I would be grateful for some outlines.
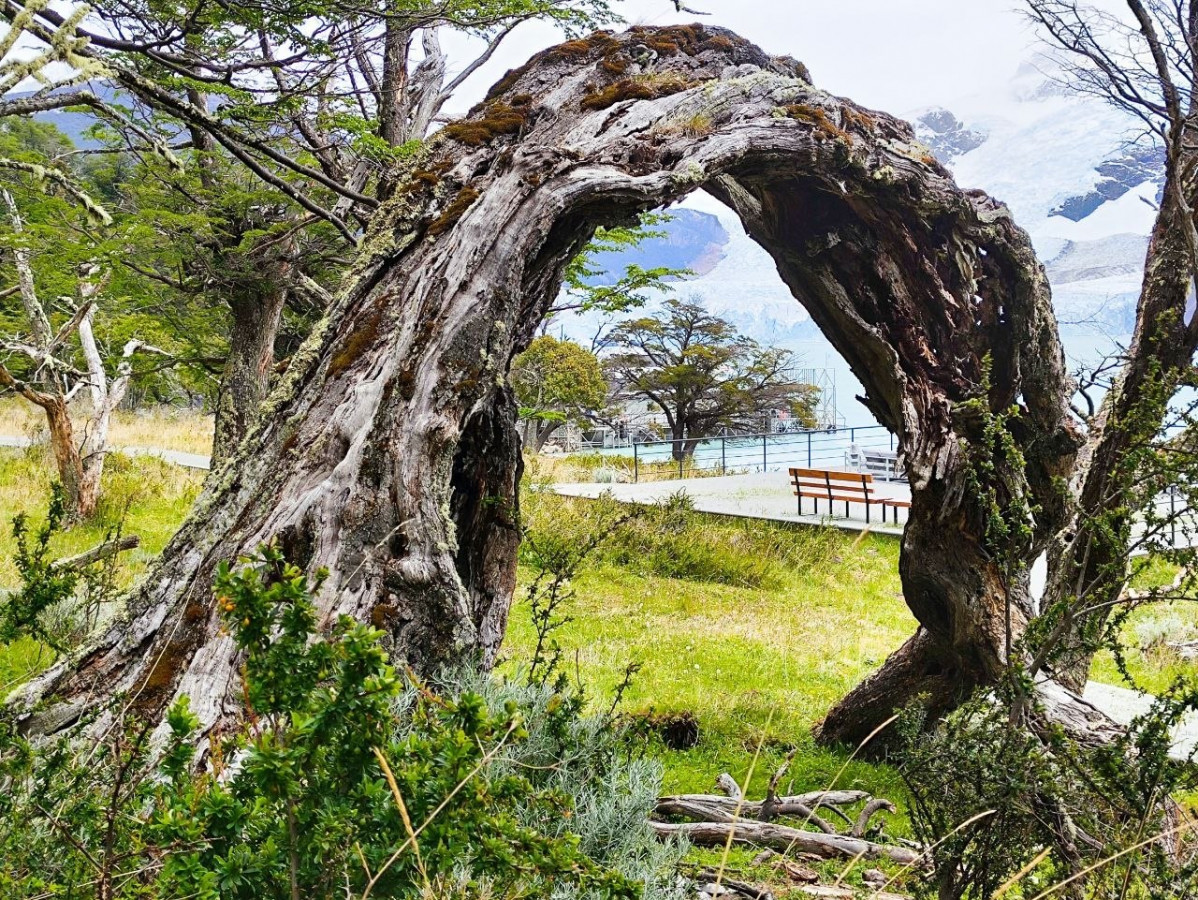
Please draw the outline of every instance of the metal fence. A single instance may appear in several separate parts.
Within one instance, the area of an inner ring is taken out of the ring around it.
[[[776,471],[792,467],[827,468],[845,468],[851,451],[895,451],[894,437],[883,425],[850,428],[714,437],[701,441],[691,454],[681,459],[674,459],[675,440],[640,442],[617,452],[620,456],[631,456],[631,474],[634,481],[695,477],[707,475]]]

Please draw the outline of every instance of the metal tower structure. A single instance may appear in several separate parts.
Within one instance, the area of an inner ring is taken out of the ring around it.
[[[831,368],[805,368],[796,371],[796,382],[813,385],[819,392],[814,410],[818,429],[828,431],[837,430],[846,426],[844,417],[839,414],[837,404],[836,371]]]

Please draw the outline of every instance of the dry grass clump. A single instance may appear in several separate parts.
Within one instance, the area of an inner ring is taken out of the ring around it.
[[[817,136],[820,136],[847,141],[851,140],[849,134],[832,120],[825,109],[819,107],[799,104],[784,107],[785,112],[788,117],[815,127]]]
[[[581,104],[584,110],[603,110],[625,100],[653,100],[679,93],[693,87],[695,83],[679,74],[670,72],[663,72],[623,79],[605,87],[585,97]]]
[[[480,118],[462,120],[448,124],[441,131],[447,137],[469,146],[480,146],[489,142],[498,136],[519,133],[528,122],[530,113],[526,105],[522,106],[506,103],[498,100],[487,104],[484,109],[484,115]]]

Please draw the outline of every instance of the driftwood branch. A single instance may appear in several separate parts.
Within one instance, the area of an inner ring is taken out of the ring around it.
[[[766,791],[766,795],[757,817],[760,821],[771,821],[779,815],[779,802],[777,794],[778,786],[793,761],[795,750],[791,750],[782,763],[771,778]],[[814,818],[814,813],[809,808],[806,812],[807,818]],[[821,827],[821,830],[829,831],[833,829]]]
[[[717,787],[732,800],[738,800],[742,798],[743,794],[739,785],[730,773],[722,773],[716,780]]]
[[[889,801],[881,798],[875,798],[866,804],[859,815],[851,833],[856,837],[864,837],[872,816],[881,811],[885,811],[892,814],[897,811],[895,805]]]
[[[53,567],[57,569],[82,569],[94,563],[114,556],[122,552],[138,547],[140,543],[140,537],[136,535],[125,535],[105,542],[89,550],[74,556],[61,559],[54,562]]]
[[[651,823],[659,835],[681,834],[700,846],[723,846],[730,838],[742,843],[755,844],[785,853],[797,850],[825,857],[885,857],[904,864],[913,864],[920,858],[922,849],[876,843],[863,838],[870,822],[878,812],[896,810],[889,800],[874,798],[864,791],[820,791],[790,796],[777,796],[778,786],[790,763],[789,756],[770,781],[765,799],[759,802],[742,799],[737,788],[737,796],[695,794],[660,797],[655,807],[654,814],[694,820],[683,824]],[[833,810],[851,826],[851,830],[843,835],[814,811],[822,807]],[[865,805],[854,821],[839,807],[863,801]],[[774,823],[781,815],[801,820],[798,827]],[[736,784],[730,776],[723,775],[718,783],[727,791]],[[808,824],[819,831],[805,831]]]
[[[705,868],[698,873],[697,881],[699,889],[703,893],[710,893],[714,896],[723,893],[734,893],[753,900],[773,900],[774,895],[768,888],[727,877],[725,873],[709,868]],[[717,884],[721,890],[714,890]]]
[[[737,843],[768,847],[786,852],[795,851],[810,853],[825,858],[886,858],[902,865],[916,865],[923,854],[904,847],[880,844],[851,836],[805,831],[782,825],[749,821],[729,822],[649,823],[659,837],[683,836],[693,844],[706,847],[724,847],[730,839]]]
[[[663,814],[690,815],[681,810],[695,810],[694,818],[700,818],[710,814],[714,816],[739,816],[758,819],[764,802],[743,800],[737,798],[703,794],[685,794],[659,798],[656,811]],[[802,807],[809,810],[824,808],[833,809],[871,799],[867,792],[856,790],[837,790],[833,791],[819,791],[776,798],[776,815],[804,815],[797,808]],[[852,824],[853,819],[846,817],[846,821]],[[717,822],[724,819],[712,818]]]
[[[828,900],[855,900],[861,895],[858,891],[845,887],[812,884],[796,886],[795,890],[799,893]],[[876,892],[867,895],[873,900],[909,900],[908,896],[889,892]]]

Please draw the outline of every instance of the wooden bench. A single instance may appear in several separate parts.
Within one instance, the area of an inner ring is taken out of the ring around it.
[[[798,514],[803,515],[803,497],[812,498],[815,515],[819,513],[819,500],[828,500],[829,514],[833,514],[833,502],[845,502],[845,517],[849,517],[849,503],[857,503],[865,506],[866,513],[865,522],[870,523],[870,506],[877,505],[883,506],[883,519],[885,523],[885,510],[890,501],[873,495],[873,475],[866,473],[843,472],[815,469],[791,468],[790,473],[792,485],[798,501]]]
[[[898,521],[898,508],[911,509],[911,502],[892,498],[887,498],[883,503],[883,523],[886,523],[886,509],[889,508],[894,510],[893,522],[897,525]]]

